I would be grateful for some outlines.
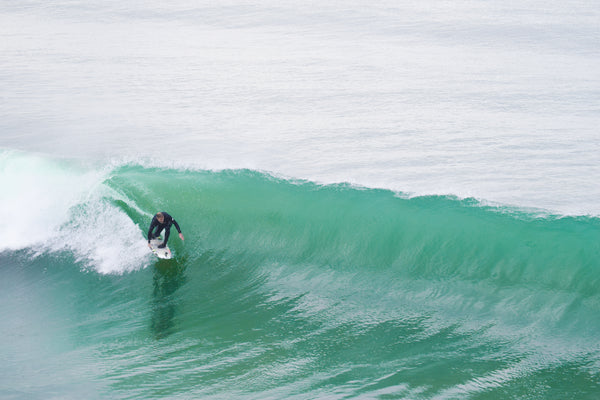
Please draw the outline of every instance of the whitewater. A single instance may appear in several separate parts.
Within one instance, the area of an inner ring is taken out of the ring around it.
[[[600,6],[587,2],[365,2],[227,2],[29,1],[0,3],[0,206],[3,231],[0,252],[0,399],[348,399],[596,399],[600,394],[600,218],[600,108]],[[175,260],[159,261],[148,251],[145,235],[155,212],[168,211],[181,225],[186,241],[170,235]]]

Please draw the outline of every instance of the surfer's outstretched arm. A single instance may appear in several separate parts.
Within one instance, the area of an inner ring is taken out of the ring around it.
[[[172,221],[176,228],[178,232],[179,236],[182,241],[184,240],[184,237],[181,231],[179,224],[173,219]]]

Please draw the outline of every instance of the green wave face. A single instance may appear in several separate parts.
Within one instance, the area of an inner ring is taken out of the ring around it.
[[[600,237],[598,219],[585,217],[558,217],[500,207],[483,207],[475,201],[436,196],[407,199],[388,191],[351,187],[347,185],[319,185],[309,182],[294,182],[247,170],[215,172],[168,170],[151,170],[133,166],[122,168],[107,181],[108,186],[125,195],[128,202],[148,213],[141,216],[123,201],[114,201],[115,205],[124,211],[145,231],[146,217],[161,209],[171,212],[190,235],[184,252],[193,258],[204,251],[224,251],[234,258],[240,256],[256,258],[256,264],[267,262],[299,266],[308,265],[324,267],[341,272],[360,272],[416,279],[458,279],[489,284],[498,287],[523,284],[551,290],[575,291],[585,295],[593,295],[599,281],[594,276],[597,271]]]

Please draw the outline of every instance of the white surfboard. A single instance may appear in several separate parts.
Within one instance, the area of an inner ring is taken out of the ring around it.
[[[172,253],[168,246],[164,248],[158,248],[159,245],[163,243],[163,239],[152,239],[150,242],[151,249],[154,254],[158,257],[162,259],[171,259],[172,257]]]

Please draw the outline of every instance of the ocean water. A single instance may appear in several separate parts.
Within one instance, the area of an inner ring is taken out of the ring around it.
[[[600,397],[600,133],[600,5],[593,2],[523,1],[324,2],[80,1],[7,1],[0,2],[0,205],[3,234],[0,247],[0,399],[596,399]],[[175,216],[186,240],[170,235],[174,260],[157,260],[147,249],[145,237],[153,213],[163,210]]]

